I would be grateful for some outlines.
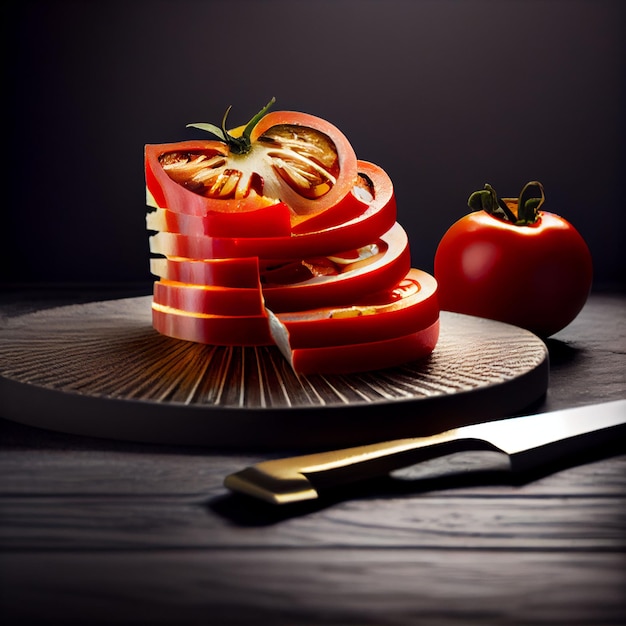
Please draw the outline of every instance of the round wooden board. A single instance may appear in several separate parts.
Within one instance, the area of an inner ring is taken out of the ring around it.
[[[545,344],[530,332],[502,323],[445,312],[441,313],[441,333],[438,345],[429,358],[392,369],[353,375],[297,377],[276,347],[216,347],[175,340],[158,334],[151,326],[151,296],[60,307],[5,319],[0,330],[0,415],[17,422],[68,433],[143,442],[228,448],[297,449],[352,445],[391,438],[426,435],[465,424],[499,418],[519,412],[546,393],[548,382],[548,356]]]

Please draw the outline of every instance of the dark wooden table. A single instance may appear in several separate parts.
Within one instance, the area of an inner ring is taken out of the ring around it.
[[[0,419],[0,624],[244,624],[335,625],[548,624],[579,625],[626,624],[626,446],[621,440],[532,474],[515,478],[501,470],[499,459],[483,455],[453,457],[293,508],[276,508],[228,494],[221,485],[225,475],[270,455],[115,442],[50,432]],[[626,298],[620,294],[596,293],[570,326],[548,341],[552,375],[547,396],[534,410],[545,411],[625,397]],[[3,315],[13,315],[54,305],[138,294],[102,291],[52,291],[8,292],[1,297]]]

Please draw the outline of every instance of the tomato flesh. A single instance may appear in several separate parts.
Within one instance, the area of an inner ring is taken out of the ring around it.
[[[592,262],[589,250],[583,239],[570,223],[558,216],[547,212],[541,212],[538,221],[531,225],[520,226],[503,221],[481,210],[462,217],[445,234],[436,251],[434,268],[439,287],[439,298],[442,309],[503,321],[529,330],[541,336],[547,337],[559,331],[573,320],[586,302],[592,284]]]

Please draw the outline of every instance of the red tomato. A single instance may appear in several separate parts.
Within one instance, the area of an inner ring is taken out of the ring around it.
[[[515,224],[482,210],[468,214],[455,223],[444,235],[437,249],[434,262],[434,271],[439,287],[439,298],[442,309],[498,320],[528,329],[543,337],[551,336],[573,320],[586,302],[592,284],[592,259],[585,241],[572,225],[560,216],[538,210],[539,202],[534,213],[536,221],[526,224]],[[500,201],[496,211],[505,211],[507,207]],[[515,210],[515,202],[507,200],[508,208]]]
[[[218,136],[221,141],[202,141],[146,146],[145,153],[146,185],[158,206],[173,211],[203,216],[211,212],[241,213],[281,202],[286,203],[296,217],[320,213],[332,207],[336,210],[357,181],[357,161],[353,148],[342,132],[325,120],[303,113],[280,111],[264,115],[271,103],[251,120],[238,137],[226,131],[223,123],[221,129],[209,124],[192,124]]]

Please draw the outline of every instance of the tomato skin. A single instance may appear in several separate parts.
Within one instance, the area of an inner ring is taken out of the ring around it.
[[[483,211],[477,211],[460,218],[444,235],[435,253],[434,274],[439,286],[439,300],[442,309],[506,322],[529,330],[543,337],[551,336],[569,324],[584,306],[592,285],[592,261],[590,252],[583,238],[571,224],[556,214],[540,211],[538,221],[533,224],[521,226],[506,222]]]

